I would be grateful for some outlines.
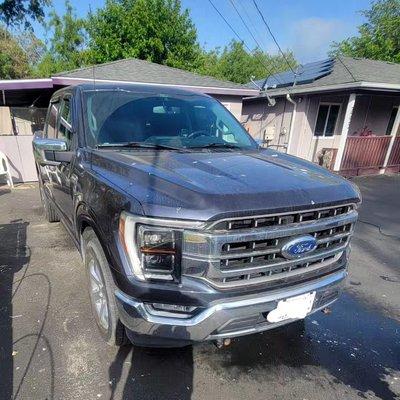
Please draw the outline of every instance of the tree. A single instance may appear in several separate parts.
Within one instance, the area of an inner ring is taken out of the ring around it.
[[[54,9],[50,14],[49,20],[46,25],[48,29],[52,31],[52,36],[50,40],[49,47],[36,67],[34,74],[37,76],[47,76],[59,72],[78,68],[87,65],[88,61],[87,59],[86,44],[85,20],[77,18],[73,8],[69,1],[65,2],[66,12],[61,18]]]
[[[43,21],[44,15],[43,7],[50,5],[50,0],[4,0],[0,2],[0,21],[4,23],[7,27],[12,26],[19,26],[23,25],[25,29],[31,28],[31,20]]]
[[[200,48],[197,42],[197,33],[187,10],[182,11],[180,0],[107,0],[105,7],[89,15],[87,26],[89,37],[89,53],[91,61],[99,63],[132,57],[183,69],[194,69],[200,53]]]
[[[360,57],[400,63],[400,0],[380,0],[373,2],[370,9],[361,11],[368,21],[358,27],[359,36],[351,37],[339,42],[333,42],[332,46],[331,56],[342,55],[356,57]]]
[[[27,56],[16,37],[9,33],[4,27],[0,27],[0,79],[16,79],[25,77],[29,75],[30,70]]]
[[[244,43],[234,40],[220,52],[218,49],[203,53],[200,57],[199,67],[197,71],[202,74],[209,75],[222,79],[228,80],[239,83],[248,83],[253,76],[256,80],[265,78],[269,75],[290,69],[282,56],[273,56],[266,53],[259,49],[255,49],[250,53],[244,49]],[[292,67],[296,66],[296,61],[291,51],[284,54]]]

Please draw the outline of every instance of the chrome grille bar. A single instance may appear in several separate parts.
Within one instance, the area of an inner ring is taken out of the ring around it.
[[[272,216],[280,224],[266,225],[271,216],[260,216],[237,219],[251,225],[251,228],[239,229],[230,224],[230,220],[223,220],[227,229],[221,230],[221,221],[214,222],[210,225],[206,225],[203,231],[183,231],[182,262],[182,273],[194,276],[207,280],[211,285],[221,288],[227,288],[253,284],[289,281],[300,279],[306,275],[326,271],[328,266],[332,268],[338,263],[347,247],[358,215],[354,205],[345,205],[322,208],[295,213],[288,213]],[[313,252],[295,259],[288,259],[283,257],[281,250],[284,245],[297,236],[306,234],[316,237],[317,247]]]

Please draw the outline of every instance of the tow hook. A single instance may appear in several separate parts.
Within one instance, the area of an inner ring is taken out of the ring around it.
[[[229,346],[231,344],[231,340],[230,338],[226,338],[224,339],[219,339],[214,342],[214,343],[218,349]]]

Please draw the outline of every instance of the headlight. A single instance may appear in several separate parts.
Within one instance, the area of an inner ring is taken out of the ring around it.
[[[169,229],[142,225],[137,226],[137,236],[139,256],[141,260],[142,268],[147,275],[161,276],[165,278],[170,275],[171,278],[174,271],[176,256],[176,249],[175,232]]]
[[[132,273],[137,279],[144,280],[166,280],[171,281],[177,279],[180,268],[180,254],[182,231],[185,226],[193,228],[195,223],[188,221],[173,221],[149,218],[131,215],[127,213],[123,212],[120,217],[119,228],[119,239],[127,255]]]

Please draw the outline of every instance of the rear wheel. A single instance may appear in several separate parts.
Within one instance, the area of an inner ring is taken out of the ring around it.
[[[48,199],[44,191],[43,183],[42,182],[40,178],[39,179],[39,187],[42,204],[44,209],[44,213],[47,220],[47,221],[51,223],[60,221],[60,219],[57,212],[55,208]]]
[[[119,320],[117,307],[114,295],[115,286],[108,263],[101,245],[95,233],[91,228],[87,228],[82,235],[85,267],[87,276],[89,295],[93,314],[98,328],[105,341],[110,345],[122,346],[128,342],[125,332],[125,328]]]

